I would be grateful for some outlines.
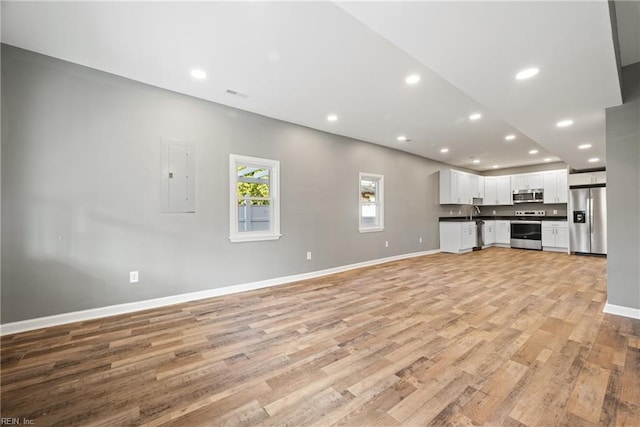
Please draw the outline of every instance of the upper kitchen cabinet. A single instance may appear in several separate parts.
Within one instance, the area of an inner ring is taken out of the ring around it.
[[[485,177],[473,174],[469,174],[469,188],[468,195],[471,199],[475,198],[479,198],[484,199],[485,195],[485,187],[484,183],[485,181]],[[473,204],[473,200],[470,200],[470,204]]]
[[[440,204],[474,205],[474,199],[482,199],[482,205],[488,206],[513,205],[513,192],[525,190],[544,190],[544,203],[567,203],[568,199],[567,170],[559,170],[512,175],[492,176],[486,177],[450,169],[440,170]]]
[[[570,174],[568,179],[570,186],[589,185],[606,184],[606,171],[597,171],[595,172],[589,172]]]
[[[497,187],[498,205],[513,205],[513,200],[511,190],[511,178],[510,174],[505,176],[499,176],[497,182]]]
[[[555,170],[553,171],[547,171],[543,173],[544,204],[563,203],[568,203],[568,193],[567,170]]]
[[[485,196],[483,200],[483,205],[498,205],[497,185],[497,181],[498,177],[496,176],[488,176],[490,177],[485,177],[484,181],[485,185]]]
[[[472,205],[474,198],[484,198],[484,177],[450,169],[445,169],[440,171],[440,204],[453,204]]]
[[[485,191],[483,201],[484,199],[483,205],[512,205],[513,201],[511,195],[511,175],[506,175],[504,176],[496,176],[484,177],[484,181]]]
[[[536,189],[543,189],[543,174],[537,172],[535,173],[529,173],[523,174],[511,175],[511,191],[516,191]]]
[[[439,172],[440,196],[440,204],[463,204],[466,198],[465,191],[465,182],[462,172],[450,169],[444,169]]]

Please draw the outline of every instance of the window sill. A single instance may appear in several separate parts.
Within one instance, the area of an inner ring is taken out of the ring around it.
[[[279,234],[254,234],[250,235],[238,235],[230,236],[229,239],[232,243],[249,242],[260,241],[277,240],[283,235]]]
[[[384,227],[368,227],[366,228],[359,228],[359,232],[361,233],[378,232],[384,231]]]

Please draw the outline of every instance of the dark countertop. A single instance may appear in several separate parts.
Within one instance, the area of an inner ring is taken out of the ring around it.
[[[474,215],[471,221],[468,216],[461,216],[439,217],[439,222],[467,222],[479,220],[484,220],[488,221],[495,220],[530,220],[555,221],[566,221],[568,216],[553,215],[549,215],[542,217],[513,216],[498,216],[490,215],[488,216],[484,215],[476,216]]]

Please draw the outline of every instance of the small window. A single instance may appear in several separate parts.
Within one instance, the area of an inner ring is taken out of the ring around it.
[[[280,238],[279,209],[279,161],[242,156],[230,154],[230,241],[235,242],[241,242],[267,240],[275,240]]]
[[[359,201],[360,217],[359,232],[375,232],[384,230],[384,177],[381,175],[366,173],[359,173]]]

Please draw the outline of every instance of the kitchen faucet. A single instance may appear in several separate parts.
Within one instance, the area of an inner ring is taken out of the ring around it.
[[[474,220],[473,219],[474,209],[478,215],[479,214],[481,213],[480,208],[476,205],[472,205],[471,208],[469,218],[470,221]]]

